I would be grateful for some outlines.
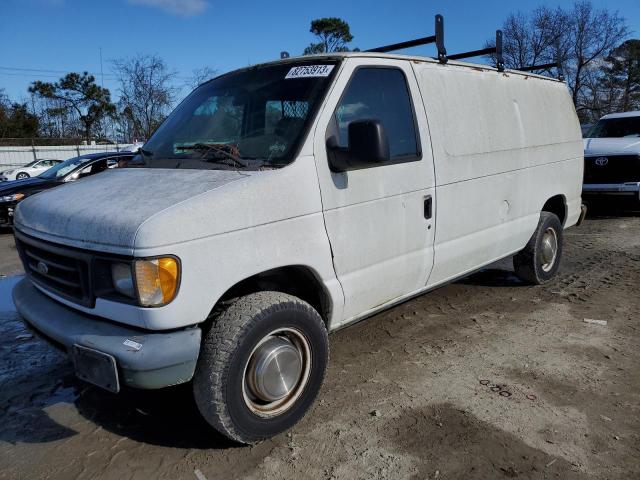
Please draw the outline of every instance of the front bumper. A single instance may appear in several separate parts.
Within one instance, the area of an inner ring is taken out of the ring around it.
[[[75,346],[83,347],[107,354],[115,359],[120,384],[142,389],[155,389],[187,382],[193,377],[200,347],[201,329],[197,327],[164,333],[150,332],[117,325],[82,313],[57,303],[34,287],[26,277],[13,288],[13,300],[17,310],[29,326],[53,343],[63,347],[70,356],[74,356]]]
[[[626,183],[603,184],[584,184],[582,189],[584,194],[594,193],[595,194],[606,194],[629,195],[637,195],[640,199],[640,182],[624,182]]]

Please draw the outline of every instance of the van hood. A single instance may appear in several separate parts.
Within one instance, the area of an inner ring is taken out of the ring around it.
[[[584,143],[585,155],[604,155],[627,154],[632,154],[636,153],[640,154],[640,138],[636,137],[631,137],[627,138],[592,138],[584,139]]]
[[[89,248],[120,253],[132,253],[135,247],[154,247],[162,233],[154,232],[153,239],[149,234],[145,235],[143,225],[149,220],[163,213],[162,218],[167,227],[163,240],[170,238],[175,241],[180,241],[180,223],[184,222],[185,210],[198,205],[200,209],[208,207],[212,214],[215,205],[208,196],[214,191],[234,182],[247,178],[257,172],[242,172],[227,170],[112,169],[111,170],[31,196],[20,203],[15,213],[14,225],[24,233],[48,240],[82,248]],[[141,237],[145,238],[145,245],[140,245]],[[215,234],[214,230],[206,234]]]

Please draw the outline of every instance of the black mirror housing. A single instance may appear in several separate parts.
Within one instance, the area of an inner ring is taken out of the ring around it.
[[[327,149],[329,153],[330,169],[339,172],[379,166],[389,161],[390,157],[388,138],[384,128],[379,120],[360,120],[352,122],[348,125],[348,145],[346,149],[338,146],[334,135],[327,140]]]

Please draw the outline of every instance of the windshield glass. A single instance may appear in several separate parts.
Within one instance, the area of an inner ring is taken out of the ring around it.
[[[91,160],[91,158],[80,156],[82,157],[75,157],[58,164],[39,175],[40,178],[51,179],[60,179],[69,173],[82,164],[87,162]]]
[[[331,80],[336,62],[315,60],[305,63],[289,63],[258,67],[222,76],[200,86],[179,105],[153,135],[130,165],[163,168],[193,168],[197,169],[278,167],[291,162],[317,106]]]
[[[603,119],[597,122],[587,136],[589,138],[611,138],[634,137],[640,137],[640,116],[633,116],[635,117],[630,117]]]

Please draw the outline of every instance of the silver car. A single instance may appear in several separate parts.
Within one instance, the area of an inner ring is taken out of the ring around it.
[[[35,160],[25,165],[0,172],[0,181],[7,181],[19,179],[24,179],[39,175],[54,166],[62,162],[62,160],[50,159],[42,159],[40,160]]]

